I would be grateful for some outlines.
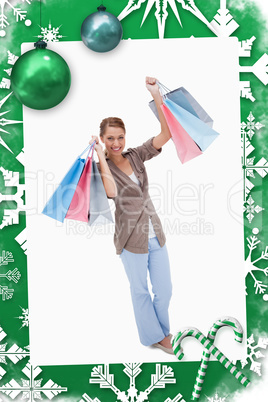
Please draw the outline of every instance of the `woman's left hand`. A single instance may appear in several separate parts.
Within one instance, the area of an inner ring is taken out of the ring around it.
[[[159,91],[159,87],[157,83],[156,84],[157,79],[153,77],[146,77],[146,87],[148,90],[152,95],[153,96],[160,93]]]

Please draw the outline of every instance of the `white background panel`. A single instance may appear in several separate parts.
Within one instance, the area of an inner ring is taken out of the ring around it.
[[[195,326],[205,334],[220,316],[235,316],[246,330],[242,209],[243,202],[240,139],[240,115],[238,45],[237,38],[192,39],[134,40],[122,41],[114,51],[103,54],[93,53],[80,42],[49,43],[48,48],[59,53],[69,64],[72,77],[71,89],[62,103],[53,109],[40,111],[23,108],[26,163],[26,182],[31,360],[34,365],[78,364],[133,361],[175,361],[175,357],[156,349],[145,347],[140,344],[133,312],[128,281],[121,261],[113,244],[114,224],[91,227],[84,223],[67,220],[62,224],[42,214],[43,207],[75,159],[87,145],[92,135],[98,135],[101,119],[110,116],[122,117],[126,126],[126,148],[137,146],[160,132],[160,125],[148,106],[151,96],[145,86],[145,76],[154,76],[172,90],[182,85],[192,94],[214,120],[214,128],[221,134],[202,155],[182,165],[179,160],[172,140],[165,144],[161,155],[145,162],[150,184],[150,193],[166,234],[173,285],[173,294],[170,306],[171,333],[175,333],[185,326]],[[245,345],[236,344],[231,329],[225,328],[220,331],[215,344],[232,360],[244,357]],[[202,349],[197,341],[185,339],[185,360],[200,360]],[[32,49],[34,44],[24,43],[21,52]],[[109,201],[114,215],[114,202]]]

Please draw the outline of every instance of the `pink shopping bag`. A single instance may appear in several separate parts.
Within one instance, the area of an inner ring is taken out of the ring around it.
[[[80,221],[84,222],[88,222],[89,216],[90,194],[90,186],[92,166],[92,157],[88,156],[85,166],[78,183],[73,197],[65,218],[66,219],[71,219]],[[94,146],[92,148],[94,151]]]
[[[181,162],[184,163],[202,154],[202,152],[196,143],[184,129],[173,115],[169,109],[165,104],[162,104],[161,107],[170,130],[172,137],[174,143],[176,148],[177,154]]]

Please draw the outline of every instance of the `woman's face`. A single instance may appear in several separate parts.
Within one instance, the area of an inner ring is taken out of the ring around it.
[[[105,131],[103,137],[100,137],[104,143],[109,155],[116,155],[121,154],[125,146],[125,133],[123,128],[117,127],[112,127],[108,126]]]

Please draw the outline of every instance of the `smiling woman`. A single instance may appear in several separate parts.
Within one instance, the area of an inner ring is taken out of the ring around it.
[[[106,147],[104,155],[98,137],[94,136],[90,142],[96,140],[95,149],[99,158],[98,168],[102,178],[107,197],[113,199],[116,205],[114,242],[116,249],[124,265],[126,273],[130,283],[133,307],[141,343],[146,346],[154,346],[160,348],[168,353],[174,354],[170,340],[170,330],[168,310],[172,289],[169,259],[166,244],[166,238],[160,221],[148,192],[148,179],[144,162],[161,153],[162,147],[171,137],[161,109],[162,100],[155,77],[146,77],[146,86],[154,98],[159,114],[161,126],[161,133],[156,137],[152,137],[136,148],[128,148],[124,153],[126,131],[124,123],[120,118],[110,117],[103,119],[100,125],[100,138]],[[149,271],[154,297],[152,301],[148,288],[147,279],[147,269]]]

